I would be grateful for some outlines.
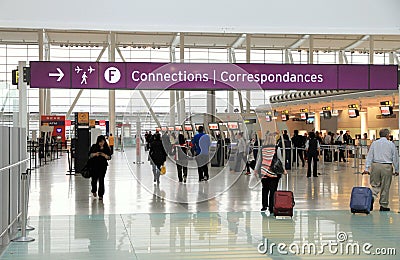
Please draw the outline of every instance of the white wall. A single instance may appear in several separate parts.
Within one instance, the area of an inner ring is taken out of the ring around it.
[[[328,1],[318,0],[293,1],[289,0],[271,1],[262,0],[244,1],[220,0],[187,1],[179,0],[126,1],[120,0],[107,1],[101,0],[75,0],[65,1],[43,0],[38,1],[26,0],[15,1],[0,0],[0,27],[17,28],[75,29],[117,30],[136,31],[164,31],[235,32],[260,33],[313,33],[390,34],[400,34],[400,0],[332,0]]]

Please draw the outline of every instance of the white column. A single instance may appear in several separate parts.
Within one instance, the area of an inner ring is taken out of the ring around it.
[[[360,112],[361,126],[361,135],[362,137],[364,133],[368,133],[368,115],[367,111],[362,111]]]
[[[374,62],[374,37],[371,35],[370,34],[369,41],[369,64],[373,64]]]
[[[29,134],[28,131],[28,121],[27,100],[27,83],[23,81],[23,69],[26,65],[26,61],[19,61],[18,66],[19,79],[18,81],[19,101],[19,123],[18,125],[19,127],[27,129],[27,134]]]
[[[174,90],[169,90],[170,94],[170,108],[169,121],[169,125],[171,126],[175,126],[175,119],[177,104]],[[171,46],[170,53],[170,63],[175,62],[175,46]]]
[[[314,46],[313,35],[310,35],[309,40],[309,49],[308,62],[309,64],[313,64],[314,62],[313,56]]]
[[[315,112],[314,121],[314,128],[315,130],[313,131],[320,131],[321,129],[320,124],[321,126],[321,117],[319,111],[317,111]]]
[[[115,118],[115,90],[109,90],[109,130],[114,136],[115,134],[115,127],[116,123]],[[108,36],[109,37],[108,41],[109,45],[108,54],[108,58],[110,62],[115,62],[116,39],[116,35],[115,32],[110,32]]]
[[[251,61],[251,36],[250,34],[246,34],[246,63],[250,63]],[[250,110],[251,94],[250,90],[247,90],[246,93],[246,113],[250,113]]]
[[[44,46],[44,55],[45,61],[50,61],[50,45],[48,37],[46,32],[44,30],[43,34]],[[47,115],[51,115],[51,89],[45,89],[45,114]]]
[[[41,115],[44,115],[45,113],[45,108],[44,110],[45,103],[44,105],[45,95],[45,89],[39,89],[39,125],[41,125]],[[39,30],[38,33],[38,39],[39,57],[39,61],[43,61],[44,59],[44,45],[43,34],[43,30]]]
[[[184,91],[180,91],[180,114],[181,118],[180,119],[180,123],[182,123],[185,121],[186,117],[185,110],[186,112],[185,103],[185,96]],[[180,63],[184,63],[185,59],[185,55],[184,40],[184,34],[182,31],[180,34]]]
[[[234,109],[234,90],[228,90],[228,100],[227,109],[228,113],[233,113]],[[230,48],[228,50],[228,59],[229,63],[234,63],[233,61],[234,49]]]

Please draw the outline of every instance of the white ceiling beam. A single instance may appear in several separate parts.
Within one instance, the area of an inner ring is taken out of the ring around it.
[[[370,36],[368,35],[364,35],[362,38],[356,41],[348,46],[344,48],[344,51],[349,51],[355,48],[356,48],[365,42],[369,40]]]
[[[310,38],[310,35],[306,34],[308,35],[303,35],[302,38],[297,41],[293,44],[286,49],[290,49],[288,50],[292,49],[295,49],[301,46],[304,42]]]
[[[246,40],[246,34],[242,34],[242,35],[238,37],[232,45],[231,48],[234,49],[235,49],[241,46]]]

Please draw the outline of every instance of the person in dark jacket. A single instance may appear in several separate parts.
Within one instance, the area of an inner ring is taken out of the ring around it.
[[[107,161],[111,159],[111,151],[108,145],[104,136],[100,135],[97,139],[96,144],[92,145],[89,152],[91,175],[92,176],[91,185],[92,186],[91,190],[93,197],[97,197],[97,182],[99,182],[99,186],[98,191],[99,200],[102,200],[105,191],[104,184],[104,178],[106,174],[108,163]]]
[[[306,149],[308,161],[307,178],[311,177],[311,165],[313,161],[313,177],[318,177],[317,172],[317,161],[319,153],[320,147],[319,141],[318,141],[314,132],[310,132],[309,135],[309,140],[307,140],[306,145]]]
[[[285,154],[285,160],[284,165],[286,170],[290,170],[291,168],[291,142],[287,133],[287,130],[284,130],[284,134],[282,135],[283,139],[279,139],[277,146],[282,149],[282,150]]]
[[[182,180],[185,184],[186,183],[187,177],[188,167],[187,169],[188,161],[187,152],[187,148],[185,145],[185,139],[183,134],[179,134],[178,137],[178,143],[175,147],[176,163],[179,181],[181,184]]]
[[[154,140],[152,141],[150,145],[149,156],[151,161],[153,174],[154,176],[154,182],[158,184],[160,183],[160,174],[161,166],[165,163],[167,155],[162,143],[160,134],[155,134],[154,136]]]
[[[294,134],[292,138],[292,140],[294,148],[297,148],[297,156],[296,153],[296,149],[294,149],[293,154],[294,158],[296,159],[293,161],[297,163],[297,168],[299,165],[299,159],[300,159],[302,163],[302,167],[306,166],[305,165],[305,163],[303,155],[304,154],[303,149],[305,144],[305,140],[303,136],[301,136],[298,134],[298,130],[294,130]]]

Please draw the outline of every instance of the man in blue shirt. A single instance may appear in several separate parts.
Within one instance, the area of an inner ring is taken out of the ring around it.
[[[380,211],[390,211],[390,208],[388,207],[389,201],[389,192],[391,184],[392,179],[392,175],[398,176],[399,174],[398,154],[394,143],[388,140],[389,139],[390,131],[387,129],[381,129],[379,133],[381,139],[375,141],[371,144],[366,160],[364,174],[370,174],[370,183],[372,188],[373,198],[373,202],[377,197],[380,191]],[[393,165],[394,167],[394,174],[393,171]]]
[[[205,134],[204,132],[204,128],[205,127],[201,126],[198,129],[198,134],[195,135],[192,140],[192,144],[194,145],[195,149],[196,156],[196,160],[198,167],[199,182],[203,181],[207,181],[209,178],[208,169],[209,153],[209,149],[211,142],[209,135]]]

